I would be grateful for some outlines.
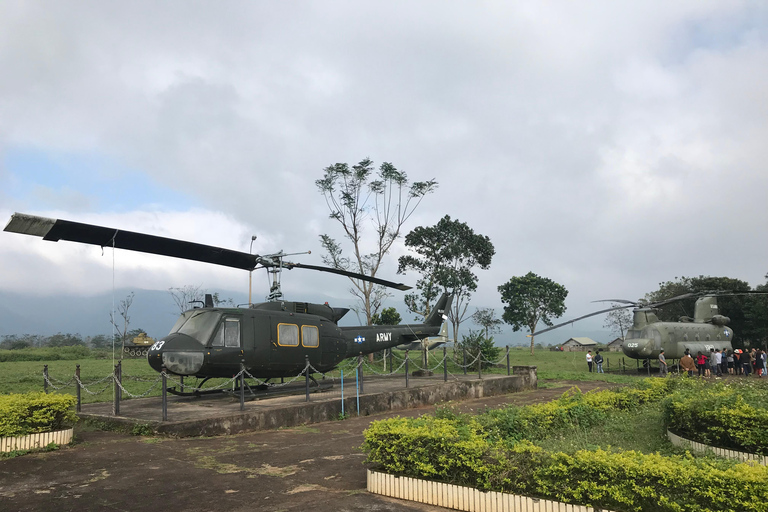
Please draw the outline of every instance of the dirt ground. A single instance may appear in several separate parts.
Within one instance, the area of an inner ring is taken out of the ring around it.
[[[365,511],[437,511],[445,509],[391,499],[367,493],[364,455],[359,448],[363,440],[362,433],[371,421],[393,416],[416,416],[433,411],[434,406],[394,413],[354,418],[290,429],[254,432],[232,436],[178,439],[138,437],[110,432],[88,431],[76,432],[76,443],[56,451],[0,460],[0,510],[5,511],[159,511],[285,511],[342,512]],[[519,405],[552,400],[574,384],[586,391],[606,384],[591,382],[549,382],[544,389],[462,402],[457,406],[465,412],[478,411],[511,403]]]

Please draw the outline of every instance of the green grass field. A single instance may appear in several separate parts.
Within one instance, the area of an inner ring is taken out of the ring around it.
[[[43,368],[47,363],[50,384],[49,390],[76,395],[74,380],[76,365],[80,364],[81,380],[90,392],[82,391],[82,402],[86,403],[113,400],[113,388],[106,379],[113,371],[113,360],[100,354],[101,358],[89,357],[79,357],[69,360],[11,361],[0,362],[0,393],[19,393],[44,390]],[[510,365],[534,365],[538,367],[539,380],[585,380],[623,383],[630,382],[645,375],[637,372],[634,360],[627,360],[628,369],[624,374],[616,372],[622,354],[616,353],[607,354],[605,368],[611,372],[603,374],[588,373],[584,352],[555,352],[544,350],[531,355],[528,349],[512,348],[510,352]],[[160,395],[159,374],[149,367],[144,358],[122,360],[123,386],[133,395],[142,395],[153,387],[147,396]],[[443,351],[439,349],[430,353],[428,367],[438,374],[443,371],[442,366],[438,366],[442,358]],[[506,362],[503,348],[496,367],[484,369],[482,373],[506,373]],[[384,373],[384,365],[379,358],[373,363],[366,363],[365,373],[370,375],[374,372]],[[450,349],[448,372],[455,375],[464,373],[462,367],[454,363]],[[411,362],[409,370],[415,370],[422,365],[420,353],[410,353]],[[348,360],[340,366],[345,369],[345,375],[349,375],[355,360]],[[405,352],[395,351],[395,367],[400,366]],[[217,379],[206,382],[206,388],[223,384],[227,379]],[[336,379],[340,373],[338,369],[328,375]],[[188,379],[186,384],[195,384],[195,379]],[[468,374],[475,374],[477,370],[468,370]],[[399,373],[405,372],[401,366]]]

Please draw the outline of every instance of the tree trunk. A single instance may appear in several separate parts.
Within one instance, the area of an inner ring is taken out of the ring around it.
[[[535,335],[533,332],[531,335],[531,336],[530,354],[533,355],[534,355],[534,343]]]

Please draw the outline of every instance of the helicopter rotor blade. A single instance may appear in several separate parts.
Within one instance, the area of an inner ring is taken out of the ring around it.
[[[305,264],[284,262],[283,264],[284,268],[301,268],[332,273],[349,277],[354,279],[358,279],[393,288],[403,291],[413,288],[402,283],[397,283],[357,273],[334,268],[332,267],[325,267]]]
[[[589,317],[616,310],[631,307],[635,304],[634,303],[625,305],[613,307],[590,313],[577,318],[572,319],[568,321],[549,327],[546,329],[536,332],[535,335],[539,335],[557,329],[561,327]]]
[[[111,247],[214,264],[246,270],[253,270],[259,256],[242,252],[201,244],[152,235],[58,219],[53,219],[25,214],[14,213],[4,231],[43,237],[44,240],[56,242],[62,240],[106,247]]]
[[[332,268],[294,263],[281,262],[282,255],[262,256],[191,242],[135,232],[59,219],[55,219],[14,212],[4,231],[42,237],[44,240],[56,242],[61,240],[147,253],[213,264],[250,271],[254,270],[258,265],[265,267],[302,268],[332,273],[367,281],[400,290],[410,290],[410,286],[360,274]]]

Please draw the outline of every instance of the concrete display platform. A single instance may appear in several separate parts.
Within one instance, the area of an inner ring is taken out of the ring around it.
[[[162,421],[162,402],[160,397],[125,400],[120,402],[120,415],[113,415],[113,403],[83,404],[80,418],[124,426],[146,425],[158,433],[180,437],[234,434],[257,430],[284,428],[338,419],[342,412],[341,386],[338,382],[331,390],[311,394],[309,403],[304,395],[280,396],[259,400],[246,400],[244,410],[240,410],[239,398],[222,395],[194,397],[167,396],[167,421]],[[448,381],[444,383],[442,374],[428,377],[410,377],[407,389],[404,375],[365,377],[364,391],[357,399],[354,381],[344,383],[344,412],[348,415],[367,415],[389,411],[401,410],[449,401],[458,401],[493,396],[537,387],[536,366],[514,366],[512,376],[489,374],[480,378],[476,375],[450,375]]]

